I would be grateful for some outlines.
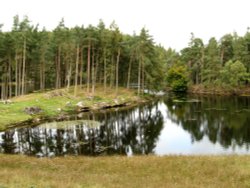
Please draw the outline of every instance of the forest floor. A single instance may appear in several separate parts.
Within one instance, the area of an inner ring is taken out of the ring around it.
[[[124,156],[102,157],[67,157],[45,158],[38,158],[19,155],[8,155],[0,154],[0,188],[29,187],[33,187],[37,188],[42,187],[66,188],[83,187],[107,187],[111,188],[124,187],[176,187],[193,187],[191,188],[200,187],[232,187],[239,188],[250,187],[250,156],[164,156],[160,157],[154,156],[140,156],[128,157]]]
[[[0,104],[0,130],[2,130],[28,120],[38,121],[46,117],[62,117],[66,114],[79,112],[82,111],[97,110],[105,108],[110,108],[118,106],[130,106],[135,105],[141,102],[145,102],[148,98],[147,96],[142,97],[138,97],[135,90],[129,90],[125,88],[119,88],[117,96],[115,90],[116,89],[107,89],[105,94],[103,87],[96,87],[94,95],[86,92],[86,88],[82,89],[78,88],[77,96],[74,96],[74,89],[72,86],[69,90],[63,89],[53,90],[45,92],[41,92],[33,93],[19,97],[13,98],[9,101],[2,101]]]

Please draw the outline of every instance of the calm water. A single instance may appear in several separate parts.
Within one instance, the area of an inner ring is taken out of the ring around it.
[[[167,96],[162,99],[132,109],[105,111],[96,114],[88,113],[80,114],[64,122],[60,122],[44,123],[35,127],[17,128],[0,133],[0,153],[21,153],[29,155],[46,156],[75,155],[111,155],[115,154],[128,155],[154,154],[158,155],[179,154],[250,154],[250,97],[206,97],[192,96],[179,98]]]

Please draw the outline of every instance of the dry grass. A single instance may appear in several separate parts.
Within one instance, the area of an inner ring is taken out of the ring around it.
[[[85,157],[70,157],[49,159],[43,158],[44,159],[14,155],[0,155],[0,187],[71,187],[133,187],[200,187],[223,187],[227,188],[232,187],[250,187],[250,156],[173,156],[157,157],[153,156],[133,157],[99,157],[95,158]]]

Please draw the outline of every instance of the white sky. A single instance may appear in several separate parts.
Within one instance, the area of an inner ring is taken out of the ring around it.
[[[66,26],[73,27],[76,25],[82,25],[87,26],[88,24],[97,25],[101,18],[108,27],[114,19],[122,32],[130,34],[134,31],[139,33],[140,29],[145,26],[154,38],[156,43],[160,43],[166,48],[170,47],[179,50],[187,46],[190,38],[190,33],[193,32],[196,37],[201,37],[206,43],[210,37],[215,37],[218,39],[225,34],[235,31],[242,36],[246,31],[248,26],[250,26],[250,0],[3,0],[0,4],[0,23],[4,24],[4,30],[9,30],[13,22],[13,18],[17,13],[21,18],[26,14],[34,25],[39,23],[41,28],[44,26],[49,30],[54,29],[58,24],[62,17],[64,17]]]

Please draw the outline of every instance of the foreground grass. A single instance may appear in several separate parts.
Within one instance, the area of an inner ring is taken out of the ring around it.
[[[98,108],[98,105],[105,103],[106,104],[111,105],[118,102],[122,103],[127,102],[133,102],[138,100],[138,98],[133,90],[128,90],[124,88],[119,88],[119,92],[117,97],[115,93],[115,89],[108,89],[105,94],[103,87],[97,87],[94,95],[86,92],[86,89],[78,89],[78,93],[75,97],[73,93],[73,87],[68,90],[64,89],[55,90],[42,93],[34,93],[12,99],[13,103],[7,104],[0,103],[0,130],[6,129],[9,125],[34,118],[34,116],[26,114],[23,110],[27,107],[32,107],[36,106],[41,108],[43,112],[38,116],[55,116],[62,113],[67,113],[67,112],[76,110],[76,105],[79,101],[83,102],[84,106],[91,108]]]
[[[75,157],[55,158],[51,159],[45,158],[36,158],[24,156],[12,155],[6,155],[0,154],[0,187],[73,187],[151,187],[238,187],[250,187],[250,156],[175,156],[157,157],[153,156],[133,157],[99,157],[95,158],[85,157]]]

